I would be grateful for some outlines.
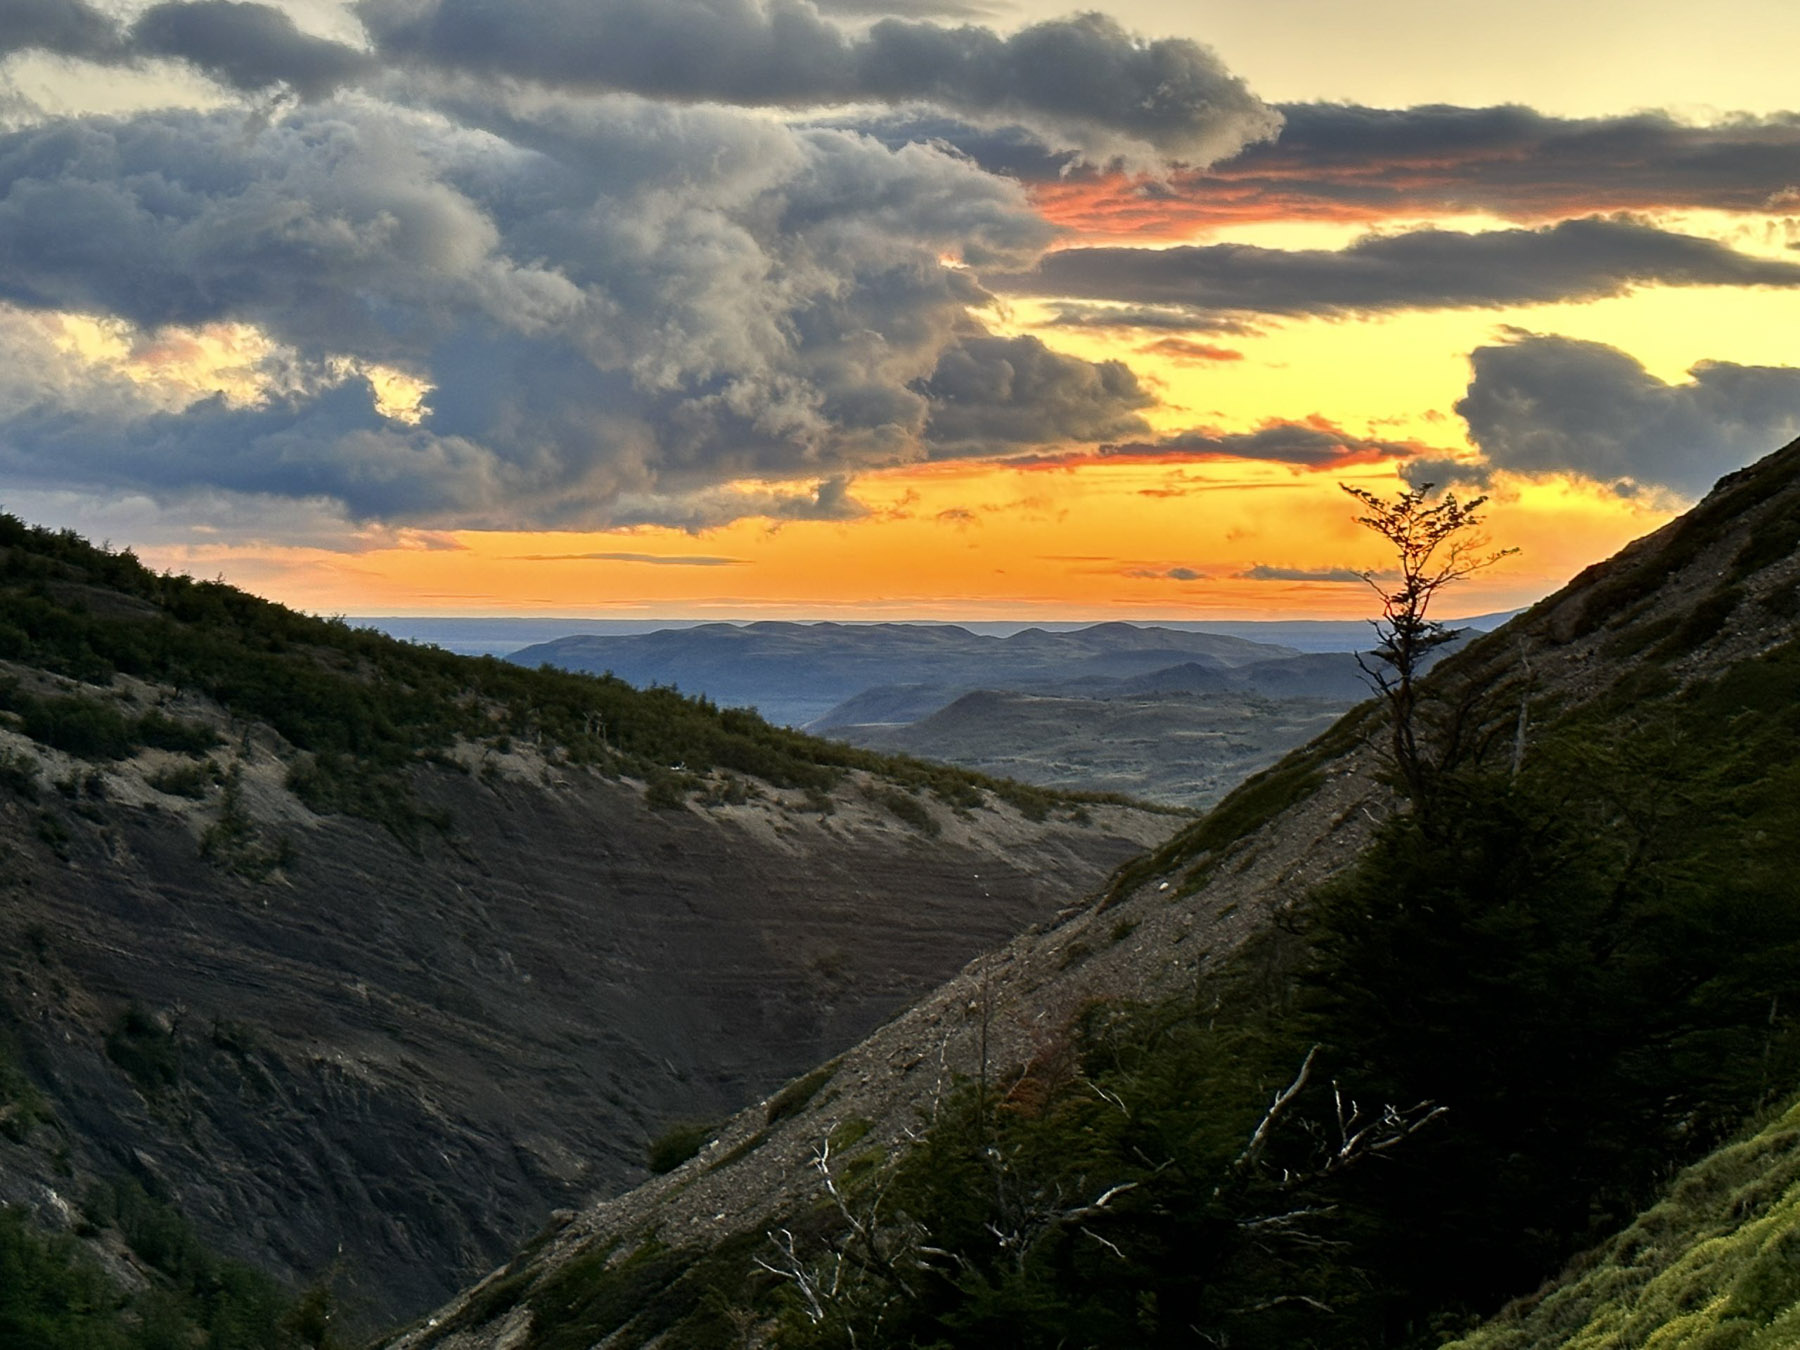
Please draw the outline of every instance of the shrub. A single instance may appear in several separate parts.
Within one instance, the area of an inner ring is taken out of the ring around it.
[[[213,784],[222,781],[223,776],[214,760],[205,760],[200,762],[170,766],[148,777],[146,782],[154,789],[165,794],[193,799],[203,799]]]
[[[653,1174],[660,1175],[670,1172],[696,1155],[711,1140],[718,1122],[709,1120],[685,1120],[670,1125],[651,1142],[646,1153],[646,1165]]]

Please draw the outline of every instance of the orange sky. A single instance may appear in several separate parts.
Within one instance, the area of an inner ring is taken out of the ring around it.
[[[1384,567],[1381,544],[1356,526],[1341,481],[1396,493],[1410,458],[1474,465],[1480,456],[1457,406],[1471,388],[1471,352],[1537,337],[1604,345],[1683,398],[1705,363],[1790,368],[1800,287],[1624,280],[1605,298],[1304,314],[1293,308],[1184,318],[1177,305],[1109,327],[1091,322],[1105,303],[994,286],[946,252],[944,274],[967,295],[964,325],[1092,363],[1124,361],[1148,396],[1140,448],[1110,453],[1091,439],[934,450],[961,457],[921,463],[928,437],[846,477],[855,518],[820,520],[749,514],[712,529],[476,530],[418,508],[357,517],[327,492],[282,498],[228,485],[60,490],[50,464],[33,491],[0,482],[0,505],[132,545],[150,564],[225,578],[309,610],[357,615],[413,614],[993,619],[1343,617],[1366,613],[1370,596],[1348,573]],[[1323,0],[1225,1],[1208,20],[1160,0],[1124,0],[1117,12],[1140,31],[1206,40],[1267,99],[1358,101],[1377,111],[1427,102],[1531,103],[1511,113],[1597,119],[1646,107],[1672,109],[1670,163],[1533,173],[1532,147],[1471,139],[1452,152],[1430,137],[1365,159],[1335,142],[1149,176],[1086,169],[1005,188],[1053,252],[1095,246],[1241,245],[1260,254],[1337,258],[1369,234],[1514,232],[1582,218],[1630,222],[1729,250],[1736,262],[1791,266],[1800,255],[1800,185],[1755,177],[1723,184],[1682,167],[1714,127],[1760,154],[1800,143],[1783,113],[1789,78],[1785,44],[1744,33],[1799,34],[1800,10],[1768,0],[1731,0],[1741,20],[1697,38],[1690,10],[1614,3],[1461,13],[1423,0],[1385,0],[1355,12]],[[253,319],[161,325],[23,301],[0,305],[0,339],[36,353],[31,381],[0,385],[0,451],[9,423],[56,399],[134,402],[134,414],[175,423],[199,410],[244,409],[333,382],[366,382],[394,440],[430,421],[435,390],[425,363],[377,351],[303,359]],[[1593,481],[1555,468],[1485,476],[1491,543],[1520,550],[1446,601],[1463,614],[1521,606],[1685,508],[1693,497],[1653,482]],[[0,65],[19,122],[229,106],[239,95],[175,63],[106,70],[30,53]],[[1156,446],[1167,438],[1240,438],[1272,425],[1313,428],[1354,444],[1306,463]],[[838,469],[704,485],[714,505],[805,499]],[[361,42],[353,10],[337,0],[281,0],[310,33]],[[1003,25],[1062,12],[1044,0],[994,0],[992,22]],[[244,100],[247,140],[298,105]],[[467,233],[471,258],[498,246],[498,227],[483,219]],[[479,214],[431,181],[432,210]],[[602,369],[653,382],[629,352]],[[532,282],[550,315],[561,292],[541,277]],[[513,285],[512,271],[481,272],[478,286]],[[695,244],[695,256],[731,247],[724,234]],[[1554,32],[1559,56],[1544,65],[1541,34]],[[1086,327],[1067,322],[1070,300],[1085,303]],[[1632,33],[1631,61],[1615,51],[1622,25]],[[1577,90],[1557,71],[1596,70]],[[1721,114],[1727,97],[1763,121]],[[540,266],[521,252],[506,267]]]

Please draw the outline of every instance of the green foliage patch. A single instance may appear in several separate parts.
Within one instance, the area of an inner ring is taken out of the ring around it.
[[[1437,1345],[1549,1276],[1576,1252],[1628,1223],[1677,1165],[1702,1154],[1800,1079],[1800,760],[1800,643],[1792,642],[1706,686],[1599,706],[1542,726],[1521,774],[1475,759],[1434,781],[1435,809],[1393,818],[1356,870],[1311,896],[1298,923],[1265,935],[1187,999],[1145,1008],[1100,1004],[1030,1064],[961,1090],[878,1188],[882,1259],[858,1259],[854,1229],[824,1227],[814,1249],[819,1271],[848,1259],[847,1295],[816,1319],[788,1288],[777,1343],[786,1346],[1185,1345],[1350,1350]],[[1787,1317],[1800,1283],[1786,1239],[1747,1258],[1706,1344],[1724,1346]],[[1190,859],[1222,847],[1310,788],[1317,762],[1293,759],[1183,837]]]
[[[133,1293],[116,1286],[86,1247],[72,1235],[42,1233],[20,1209],[0,1209],[0,1345],[45,1350],[327,1350],[342,1344],[331,1334],[330,1294],[320,1285],[298,1301],[261,1273],[211,1254],[173,1210],[131,1181],[94,1187],[83,1209],[83,1231],[91,1237],[107,1229],[115,1231],[150,1276],[150,1287]]]
[[[526,743],[574,763],[650,780],[655,805],[680,806],[709,773],[733,773],[824,796],[851,770],[863,770],[965,809],[994,794],[1036,820],[1083,802],[1126,802],[1116,795],[1050,792],[924,761],[885,756],[771,725],[749,710],[725,709],[662,687],[637,691],[620,680],[457,655],[287,609],[219,582],[151,572],[130,553],[97,548],[71,531],[45,531],[0,513],[0,656],[74,679],[105,685],[117,672],[206,695],[240,718],[265,722],[306,756],[294,765],[292,788],[316,810],[352,814],[380,823],[410,843],[435,822],[413,802],[408,777],[413,766],[443,755],[457,739]],[[152,712],[132,719],[111,701],[80,693],[42,697],[0,687],[0,709],[11,708],[34,739],[88,758],[120,758],[146,745],[202,753],[215,743],[211,732]]]
[[[1713,1350],[1783,1350],[1800,1342],[1800,1104],[1796,1104],[1754,1134],[1721,1149],[1677,1178],[1663,1199],[1556,1286],[1508,1310],[1502,1317],[1446,1350],[1623,1350],[1646,1345],[1703,1346]]]
[[[830,1080],[836,1069],[837,1062],[833,1061],[791,1082],[769,1099],[766,1109],[766,1123],[773,1125],[796,1114],[805,1107]]]
[[[646,1151],[646,1165],[653,1174],[660,1175],[670,1172],[696,1155],[712,1138],[719,1122],[711,1120],[688,1120],[676,1122],[663,1130],[652,1140]]]

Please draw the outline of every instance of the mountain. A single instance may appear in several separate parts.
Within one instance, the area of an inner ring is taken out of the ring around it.
[[[1250,774],[1268,767],[1373,693],[1365,657],[1352,652],[1309,652],[1229,666],[1213,659],[1194,660],[1126,677],[1040,678],[1022,689],[962,688],[940,684],[882,686],[859,693],[808,725],[808,729],[870,749],[926,757],[1047,787],[1114,791],[1176,806],[1207,807]],[[1429,653],[1425,669],[1467,644],[1471,632]]]
[[[444,653],[283,609],[223,585],[152,573],[133,558],[0,516],[0,1202],[78,1244],[144,1300],[187,1292],[209,1322],[278,1306],[256,1271],[292,1289],[323,1280],[345,1320],[366,1330],[428,1307],[508,1253],[559,1209],[644,1179],[648,1147],[674,1124],[723,1117],[853,1042],[988,946],[1052,914],[1179,822],[1123,802],[1072,798],[813,739],[671,693]],[[34,1262],[81,1274],[83,1260],[48,1240]],[[168,1313],[165,1344],[185,1344],[200,1313]],[[0,1255],[35,1250],[25,1229],[4,1229]],[[108,1346],[114,1333],[84,1324],[69,1345]],[[151,1313],[120,1293],[131,1326]]]
[[[675,686],[728,706],[755,707],[773,722],[802,726],[860,692],[879,685],[914,684],[1024,688],[1040,682],[1134,675],[1193,660],[1228,668],[1272,657],[1296,655],[1292,649],[1228,636],[1107,622],[1067,633],[1031,628],[1003,637],[979,635],[956,625],[761,622],[742,626],[722,623],[629,636],[578,635],[525,647],[508,658],[518,664],[611,674],[635,686]]]
[[[1800,1084],[1800,779],[1800,442],[1723,481],[1702,503],[1431,672],[1416,722],[1428,769],[1412,802],[1395,787],[1381,710],[1361,708],[1115,877],[1101,897],[987,954],[853,1048],[721,1125],[679,1169],[577,1215],[391,1343],[398,1350],[557,1346],[1225,1344],[1241,1347],[1440,1345],[1536,1287],[1578,1252],[1626,1228],[1678,1167],[1694,1162]],[[1681,1343],[1682,1318],[1718,1332],[1707,1344],[1770,1344],[1792,1293],[1778,1247],[1754,1264],[1745,1237],[1711,1277],[1676,1266],[1630,1344]],[[1785,1189],[1782,1132],[1741,1174],[1736,1208],[1694,1194],[1726,1226],[1764,1212]],[[1635,1278],[1655,1260],[1639,1240],[1613,1249]],[[1571,1313],[1532,1346],[1570,1343],[1583,1309]],[[1744,1317],[1727,1327],[1707,1297],[1727,1290]]]
[[[1182,807],[1209,807],[1244,779],[1326,730],[1354,700],[1288,698],[1275,701],[1227,687],[1196,696],[1190,689],[1112,697],[1074,697],[1010,691],[973,691],[907,725],[841,725],[826,732],[866,748],[939,760],[1049,788],[1108,791]],[[878,712],[882,694],[872,691],[846,704]],[[1175,671],[1202,670],[1207,678],[1222,678],[1208,667],[1185,666]]]

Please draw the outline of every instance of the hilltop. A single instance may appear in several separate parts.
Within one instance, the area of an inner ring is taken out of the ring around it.
[[[677,1125],[724,1116],[855,1041],[983,948],[1054,913],[1180,821],[1115,799],[1077,798],[822,741],[664,690],[453,655],[288,610],[220,583],[152,573],[131,556],[0,516],[0,1199],[45,1231],[75,1232],[112,1273],[129,1323],[143,1298],[214,1292],[259,1270],[292,1290],[309,1284],[365,1329],[419,1311],[501,1259],[559,1209],[644,1179],[651,1146]],[[109,1344],[88,1326],[70,1344]]]
[[[576,1217],[392,1343],[407,1350],[521,1350],[550,1346],[1208,1344],[1353,1347],[1438,1345],[1535,1286],[1581,1249],[1624,1227],[1676,1166],[1695,1159],[1800,1083],[1800,899],[1790,861],[1800,847],[1800,442],[1723,481],[1699,506],[1444,663],[1428,679],[1432,800],[1405,803],[1381,763],[1378,713],[1366,707],[1232,794],[1204,818],[1120,872],[1100,899],[988,953],[857,1046],[721,1126],[686,1166]]]

